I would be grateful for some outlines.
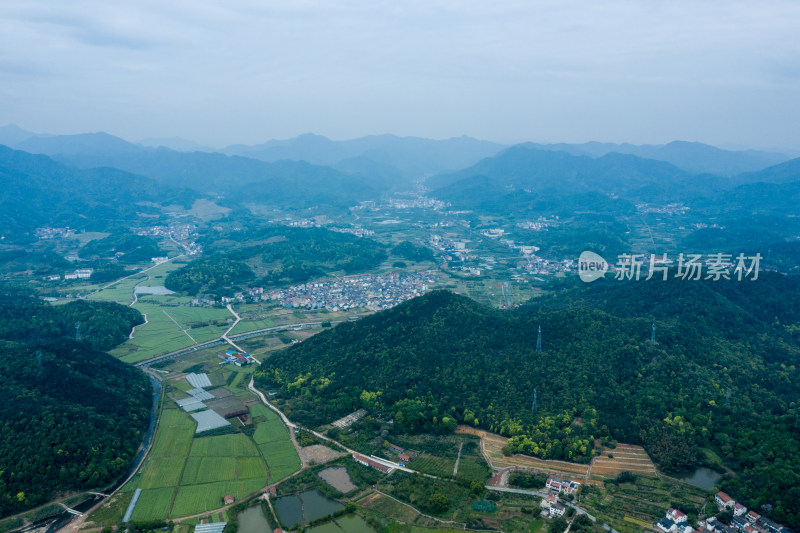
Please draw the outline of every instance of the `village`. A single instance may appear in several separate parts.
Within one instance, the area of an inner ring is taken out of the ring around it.
[[[714,500],[718,507],[720,512],[730,516],[729,524],[725,524],[722,518],[712,516],[699,521],[696,529],[689,522],[687,514],[678,509],[670,508],[662,519],[655,523],[654,526],[665,533],[792,533],[788,528],[770,519],[759,514],[736,501],[723,491],[715,493]]]
[[[344,310],[364,308],[373,311],[384,310],[410,299],[426,293],[437,279],[436,271],[425,271],[408,274],[392,273],[380,275],[369,274],[346,276],[330,281],[311,282],[286,288],[267,291],[260,287],[250,288],[245,291],[237,293],[232,298],[224,297],[220,300],[225,304],[237,301],[250,301],[254,302],[269,301],[276,302],[286,308],[327,309],[334,312]],[[197,300],[196,306],[205,303]]]

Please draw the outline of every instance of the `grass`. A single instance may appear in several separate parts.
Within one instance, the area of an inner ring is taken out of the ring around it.
[[[169,487],[173,487],[178,484],[185,461],[185,455],[181,455],[173,457],[153,457],[150,464],[143,471],[139,480],[138,488],[149,489]]]
[[[98,525],[105,524],[113,524],[121,522],[125,512],[133,496],[133,492],[118,492],[104,503],[90,515],[89,520]]]

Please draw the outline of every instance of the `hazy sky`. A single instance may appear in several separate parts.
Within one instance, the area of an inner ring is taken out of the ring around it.
[[[130,139],[179,136],[210,144],[253,143],[312,131],[338,140],[382,132],[438,138],[466,135],[493,140],[567,142],[592,140],[658,143],[678,139],[759,147],[800,148],[800,1],[655,0],[551,1],[404,1],[130,0],[126,2],[78,0],[0,1],[0,124],[14,123],[37,132],[71,133],[102,130]]]

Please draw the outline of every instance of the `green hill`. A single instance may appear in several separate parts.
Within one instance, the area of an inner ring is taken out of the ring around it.
[[[727,490],[751,507],[767,502],[775,506],[773,518],[798,525],[800,477],[793,465],[800,463],[800,444],[794,436],[800,426],[797,399],[800,388],[800,351],[795,334],[800,327],[799,283],[781,276],[764,274],[757,282],[680,282],[598,283],[541,299],[514,311],[496,311],[449,292],[435,292],[354,323],[343,324],[269,358],[257,375],[259,385],[272,391],[279,387],[293,418],[310,425],[321,425],[363,406],[377,416],[393,418],[396,430],[408,432],[448,432],[458,422],[476,425],[511,437],[509,450],[549,458],[585,462],[591,460],[593,439],[610,439],[643,444],[663,471],[687,469],[705,462],[701,449],[710,448],[740,475],[724,482]],[[535,352],[538,325],[544,330],[543,353]],[[651,321],[657,324],[657,345],[650,346]],[[538,396],[538,412],[530,412],[534,389]]]
[[[6,516],[47,502],[57,494],[71,491],[102,488],[127,470],[142,439],[149,420],[152,390],[144,374],[101,351],[120,343],[142,318],[137,311],[116,304],[79,302],[53,307],[29,296],[25,292],[3,288],[0,292],[0,311],[4,317],[0,332],[0,431],[0,516]],[[72,341],[76,321],[80,323],[85,342]]]

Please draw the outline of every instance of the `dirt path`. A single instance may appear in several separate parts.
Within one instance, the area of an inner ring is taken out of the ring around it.
[[[461,442],[460,444],[459,442],[459,447],[457,459],[455,463],[453,474],[453,478],[457,477],[458,468],[462,451],[463,446],[463,442]]]
[[[162,309],[162,311],[179,329],[191,339],[194,344],[198,344],[198,343],[176,320],[168,314],[166,310]]]
[[[134,337],[135,331],[138,326],[141,326],[148,325],[147,314],[142,314],[144,319],[144,323],[133,327],[131,332],[129,335],[129,339],[133,339]]]
[[[235,321],[225,332],[220,338],[229,344],[238,351],[242,353],[247,353],[243,350],[232,341],[228,336],[228,335],[236,326],[241,320],[241,318],[233,309],[231,304],[227,304],[227,308],[230,313],[235,317]],[[260,361],[256,362],[260,365]]]

